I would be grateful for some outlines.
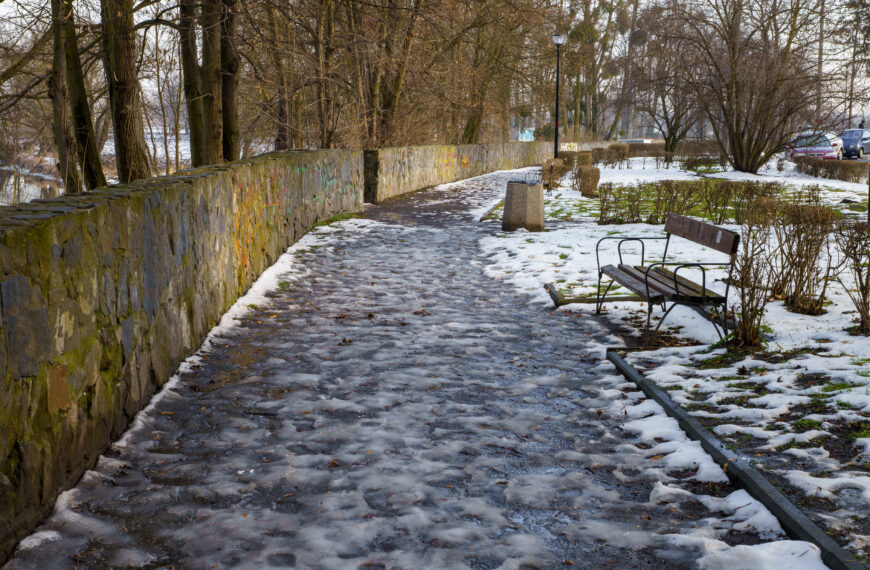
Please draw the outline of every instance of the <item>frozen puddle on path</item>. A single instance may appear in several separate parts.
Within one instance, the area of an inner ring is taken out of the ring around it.
[[[401,202],[370,208],[368,220],[351,220],[307,234],[239,301],[199,351],[76,488],[60,496],[54,514],[22,544],[7,568],[123,567],[474,568],[773,568],[822,568],[817,549],[807,543],[784,540],[780,526],[760,504],[728,484],[721,470],[660,411],[602,361],[603,347],[616,341],[598,322],[543,310],[482,271],[488,262],[477,245],[487,232],[472,215],[499,198],[511,173],[498,173],[424,192]]]

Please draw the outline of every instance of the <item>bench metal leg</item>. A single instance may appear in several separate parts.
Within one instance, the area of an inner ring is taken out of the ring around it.
[[[648,302],[648,306],[646,323],[643,340],[643,344],[647,345],[649,341],[649,336],[651,321],[651,316],[653,304],[652,302]],[[657,326],[656,330],[659,328]]]
[[[601,308],[605,299],[607,293],[615,281],[611,280],[602,294],[601,290],[601,273],[599,273],[596,294],[596,315],[600,315]]]

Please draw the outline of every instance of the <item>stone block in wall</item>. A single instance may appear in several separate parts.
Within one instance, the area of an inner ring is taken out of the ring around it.
[[[528,142],[511,142],[473,145],[439,145],[387,148],[367,152],[366,201],[378,203],[432,186],[472,177],[500,170],[506,170],[541,164],[550,155],[551,149],[548,143]]]
[[[15,543],[49,512],[58,493],[75,482],[189,354],[199,346],[209,330],[254,280],[312,225],[334,215],[363,209],[363,161],[361,151],[330,150],[271,154],[241,162],[198,169],[103,190],[0,209],[0,425],[0,563],[9,555]]]

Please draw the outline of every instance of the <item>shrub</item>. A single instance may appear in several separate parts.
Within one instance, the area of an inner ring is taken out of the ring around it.
[[[636,187],[628,186],[617,186],[612,183],[599,184],[598,191],[600,208],[599,219],[599,224],[641,223],[642,219],[642,194]]]
[[[591,166],[576,166],[574,173],[575,190],[579,190],[582,195],[586,197],[598,197],[597,191],[600,178],[600,171],[597,167]]]
[[[855,162],[844,160],[826,160],[815,158],[801,156],[794,159],[798,171],[807,174],[811,176],[859,183],[867,181],[868,171],[868,164],[861,162]]]
[[[593,163],[593,157],[591,151],[559,151],[559,157],[563,159],[566,165],[573,169],[576,166],[591,166]]]
[[[779,260],[778,275],[774,274],[771,285],[773,292],[783,294],[788,309],[803,314],[816,315],[824,313],[823,305],[828,282],[836,268],[831,251],[831,234],[837,214],[830,208],[818,205],[796,204],[780,204],[777,213],[777,221],[774,226],[779,246],[778,254]]]
[[[689,181],[665,181],[641,184],[634,186],[609,188],[607,196],[599,195],[601,199],[601,211],[600,224],[645,222],[653,224],[663,223],[668,213],[688,215],[705,215],[715,223],[725,223],[731,213],[738,223],[743,223],[750,204],[758,198],[780,196],[784,191],[784,186],[776,183],[741,182],[711,179]]]
[[[718,169],[716,168],[721,166],[721,160],[719,156],[705,155],[700,155],[698,156],[689,156],[685,158],[683,165],[685,169],[697,172],[709,172]]]
[[[694,181],[674,181],[666,180],[658,183],[645,186],[653,188],[651,205],[646,222],[650,224],[659,224],[664,222],[668,213],[687,215],[698,205],[699,198],[698,183]],[[707,182],[702,180],[701,185]]]
[[[733,220],[738,224],[743,224],[748,217],[751,210],[757,200],[764,198],[774,199],[783,195],[785,188],[783,184],[772,182],[767,183],[749,182],[734,182],[732,201]]]
[[[762,198],[753,202],[748,209],[741,228],[741,238],[735,260],[735,267],[732,281],[737,290],[740,303],[737,310],[737,322],[734,331],[734,341],[737,346],[747,348],[757,348],[763,345],[762,326],[768,297],[767,288],[772,266],[766,261],[766,252],[771,234],[771,222],[775,216],[775,209],[770,199]]]
[[[588,151],[578,152],[576,158],[576,164],[580,166],[592,166],[594,165],[592,153]]]
[[[546,188],[553,188],[558,186],[563,176],[570,171],[570,167],[566,165],[560,157],[556,159],[548,159],[542,166],[542,182]]]
[[[725,222],[734,198],[735,192],[737,188],[735,184],[721,183],[711,180],[705,180],[706,183],[700,186],[700,200],[706,216],[715,224],[721,224]]]
[[[613,143],[608,146],[608,150],[612,157],[616,160],[627,160],[629,156],[630,147],[628,143]]]
[[[721,152],[721,148],[718,142],[711,140],[704,140],[700,141],[684,141],[677,144],[675,151],[676,154],[682,156],[705,155],[719,155]]]
[[[665,151],[665,147],[664,143],[628,143],[628,153],[630,157],[646,157],[661,156]]]
[[[870,334],[870,224],[852,221],[842,221],[836,225],[835,238],[839,249],[845,260],[846,266],[851,274],[852,283],[846,285],[838,275],[838,280],[847,293],[859,315],[858,331],[866,335]]]

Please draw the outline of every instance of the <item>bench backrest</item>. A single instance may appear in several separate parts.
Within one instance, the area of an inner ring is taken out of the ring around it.
[[[736,253],[740,237],[739,233],[724,229],[712,224],[700,221],[681,215],[669,213],[665,225],[665,231],[669,234],[683,238],[727,254],[732,255]]]

